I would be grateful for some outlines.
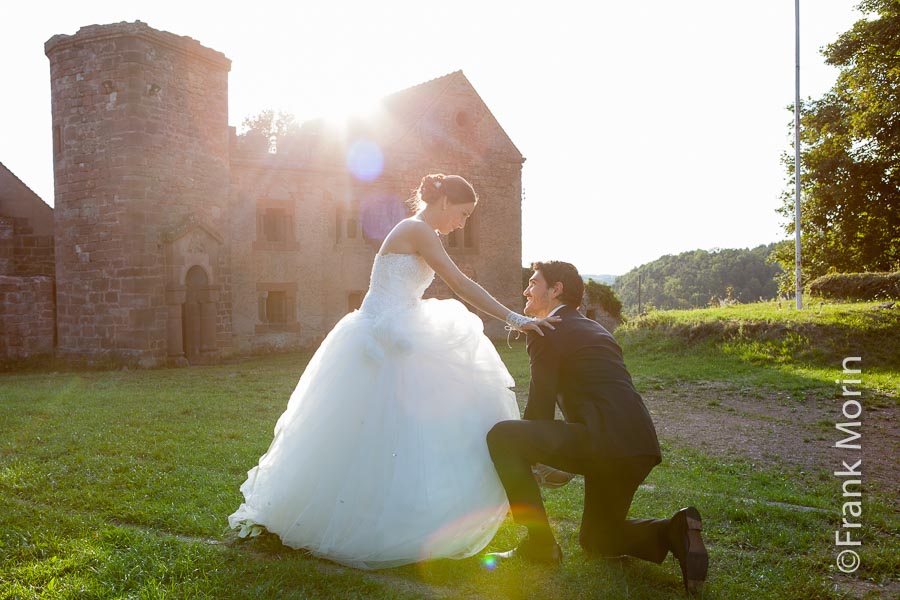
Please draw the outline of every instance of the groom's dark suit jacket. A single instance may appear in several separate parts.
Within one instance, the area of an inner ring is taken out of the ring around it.
[[[561,317],[554,330],[544,330],[544,335],[528,334],[526,344],[531,366],[531,383],[524,418],[534,420],[553,420],[557,401],[567,423],[584,423],[591,438],[592,447],[598,458],[621,456],[655,456],[659,463],[660,449],[652,420],[625,366],[621,349],[610,333],[598,323],[583,316],[572,306],[564,306],[555,314]]]

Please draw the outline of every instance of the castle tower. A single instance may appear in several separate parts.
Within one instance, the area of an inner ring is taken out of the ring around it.
[[[192,39],[157,30],[139,22],[82,27],[75,35],[56,35],[44,44],[51,74],[55,191],[55,240],[59,354],[85,356],[94,360],[109,357],[148,366],[167,362],[202,361],[213,358],[230,344],[231,330],[228,251],[222,234],[228,231],[229,145],[227,81],[231,60]]]

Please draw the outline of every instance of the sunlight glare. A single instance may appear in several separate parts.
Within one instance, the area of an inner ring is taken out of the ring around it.
[[[350,101],[334,98],[328,104],[328,108],[319,116],[327,129],[346,133],[350,126],[355,123],[365,123],[374,124],[384,117],[384,108],[380,100],[369,100],[364,102]]]
[[[378,144],[373,141],[365,139],[354,140],[347,150],[347,164],[350,171],[356,178],[362,181],[370,182],[376,179],[381,175],[384,165],[384,156]]]

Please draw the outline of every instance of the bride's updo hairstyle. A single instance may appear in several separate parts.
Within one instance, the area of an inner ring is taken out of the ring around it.
[[[418,188],[413,196],[409,199],[408,203],[413,212],[417,212],[421,206],[421,203],[430,204],[437,201],[445,195],[449,204],[464,204],[478,202],[478,197],[470,183],[462,177],[457,175],[430,174],[423,177]]]

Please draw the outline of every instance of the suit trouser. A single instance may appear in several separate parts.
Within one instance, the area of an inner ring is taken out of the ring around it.
[[[658,563],[663,561],[668,551],[665,533],[668,527],[669,519],[628,519],[627,514],[635,492],[658,460],[657,456],[598,457],[584,424],[557,421],[520,420],[498,422],[487,435],[487,442],[495,467],[507,494],[515,522],[528,526],[530,540],[552,540],[552,534],[538,486],[531,469],[533,464],[540,463],[569,472],[585,475],[585,499],[579,538],[580,545],[588,552],[610,556],[628,555]]]

